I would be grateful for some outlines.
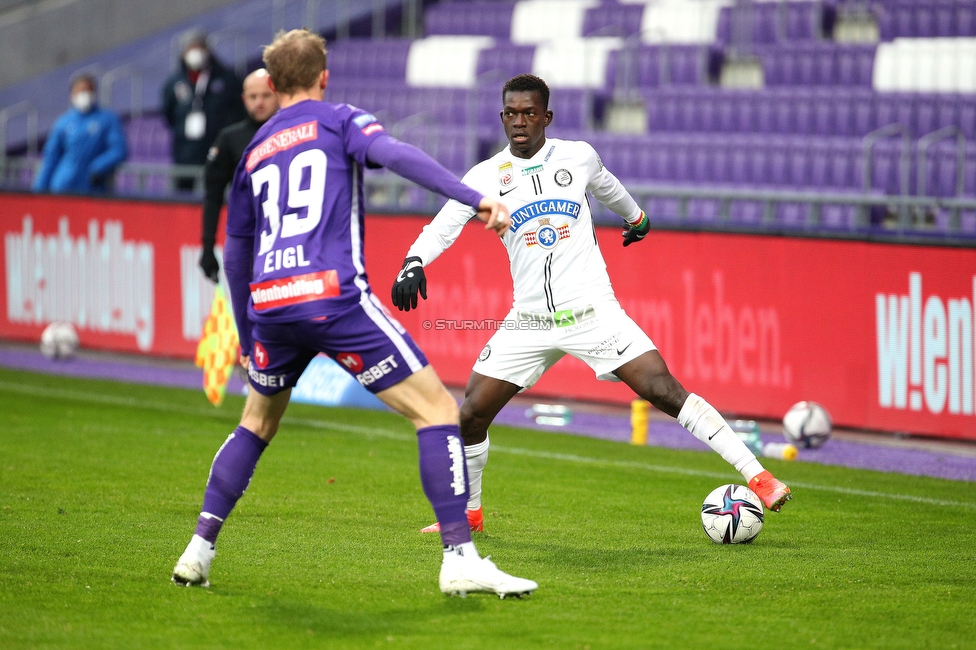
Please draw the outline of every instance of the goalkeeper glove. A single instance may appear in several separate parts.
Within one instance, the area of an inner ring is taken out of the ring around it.
[[[392,293],[392,303],[401,311],[407,311],[418,306],[418,292],[426,301],[426,278],[420,257],[413,256],[405,259],[402,268],[393,284]]]
[[[641,240],[645,237],[649,230],[649,220],[642,211],[641,216],[637,223],[631,225],[622,231],[624,247]]]

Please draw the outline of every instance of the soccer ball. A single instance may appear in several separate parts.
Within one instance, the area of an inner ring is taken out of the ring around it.
[[[832,431],[832,423],[830,415],[822,405],[811,401],[801,401],[791,407],[783,419],[783,430],[785,438],[796,446],[806,448],[818,448],[828,440]]]
[[[701,513],[702,528],[713,542],[722,544],[750,543],[762,530],[764,519],[763,504],[757,495],[747,487],[735,484],[728,484],[719,487],[712,491],[703,502]]]
[[[57,321],[49,324],[44,330],[41,336],[40,349],[45,356],[52,359],[66,359],[72,357],[80,344],[77,332],[71,323],[61,321]]]

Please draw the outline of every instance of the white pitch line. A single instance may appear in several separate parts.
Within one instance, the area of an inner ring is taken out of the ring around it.
[[[199,416],[225,420],[237,420],[238,416],[231,412],[183,407],[175,405],[99,393],[25,385],[0,381],[0,391],[46,397]],[[740,476],[729,472],[714,472],[631,461],[623,461],[496,445],[491,446],[493,452],[558,461],[634,469],[662,473],[676,474],[732,481]],[[862,490],[850,488],[801,482],[789,482],[792,487],[872,498],[898,500],[937,506],[976,509],[976,503],[938,499],[908,494]],[[416,437],[392,429],[284,416],[283,422],[298,426],[371,436],[375,436],[402,442],[412,442]]]

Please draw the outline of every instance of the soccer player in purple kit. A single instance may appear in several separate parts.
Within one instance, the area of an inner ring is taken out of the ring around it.
[[[375,117],[353,106],[322,102],[327,81],[325,40],[303,29],[279,34],[263,57],[282,108],[258,131],[236,169],[230,197],[225,248],[225,269],[250,387],[240,424],[218,450],[212,465],[195,533],[172,573],[176,584],[206,586],[220,528],[251,480],[257,461],[275,434],[294,385],[312,358],[320,351],[330,355],[389,406],[406,417],[417,427],[421,484],[441,524],[443,556],[438,585],[443,593],[491,592],[501,596],[530,594],[538,584],[503,573],[487,558],[481,559],[473,544],[465,512],[468,485],[462,440],[458,428],[458,407],[409,335],[372,294],[364,269],[362,167],[383,167],[475,209],[488,228],[502,235],[510,225],[509,213],[500,203],[469,188],[423,152],[386,135]]]

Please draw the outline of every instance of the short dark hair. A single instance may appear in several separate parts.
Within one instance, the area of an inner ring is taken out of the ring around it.
[[[502,90],[502,98],[504,104],[505,95],[510,92],[539,92],[542,101],[544,109],[548,111],[548,106],[550,95],[550,90],[544,80],[537,76],[530,74],[519,74],[506,82]]]
[[[94,75],[87,73],[79,73],[71,78],[71,80],[69,88],[73,90],[78,83],[86,83],[93,91],[97,90],[97,83]]]

